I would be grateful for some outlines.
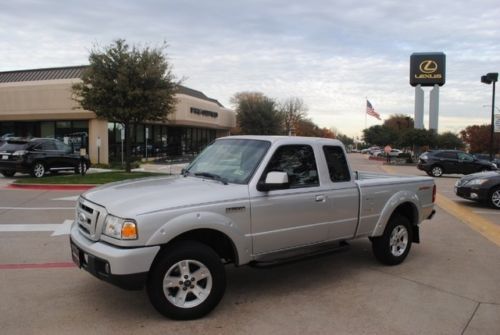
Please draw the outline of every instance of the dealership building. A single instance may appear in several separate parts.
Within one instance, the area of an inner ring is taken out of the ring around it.
[[[122,125],[111,120],[98,119],[94,112],[81,109],[75,99],[71,89],[73,84],[81,81],[82,74],[86,66],[66,67],[0,72],[0,136],[8,134],[21,137],[47,137],[61,139],[67,143],[74,141],[84,145],[93,163],[107,163],[113,160],[120,161],[122,152]],[[132,153],[137,157],[170,157],[196,153],[217,137],[226,136],[236,123],[235,113],[214,99],[208,97],[202,92],[180,85],[176,94],[177,103],[174,111],[168,115],[167,122],[144,122],[135,126],[132,132]]]

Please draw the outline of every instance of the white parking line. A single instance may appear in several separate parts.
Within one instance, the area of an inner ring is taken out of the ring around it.
[[[71,227],[73,220],[66,220],[61,224],[0,224],[0,232],[41,232],[52,231],[51,236],[69,235]]]
[[[73,196],[58,198],[52,199],[50,200],[59,201],[77,201],[79,196],[80,195],[75,195],[77,196]]]

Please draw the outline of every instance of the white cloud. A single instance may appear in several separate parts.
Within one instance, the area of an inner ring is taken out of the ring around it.
[[[365,97],[369,98],[378,112],[384,117],[397,113],[413,115],[414,92],[408,82],[410,53],[425,51],[444,51],[447,56],[447,84],[441,88],[440,105],[440,130],[455,130],[476,122],[488,122],[488,110],[481,105],[491,104],[491,88],[479,82],[481,74],[500,71],[500,7],[496,1],[482,0],[472,2],[444,0],[439,2],[427,0],[409,3],[395,0],[366,1],[336,0],[293,1],[289,0],[259,1],[156,1],[152,0],[136,1],[40,1],[33,0],[4,3],[0,12],[0,70],[7,70],[82,64],[86,63],[89,49],[96,43],[105,45],[117,38],[126,38],[128,42],[158,45],[165,40],[169,43],[168,53],[178,77],[186,77],[186,85],[198,89],[228,105],[230,97],[236,92],[246,90],[261,91],[270,96],[280,99],[290,96],[302,97],[309,107],[309,115],[323,127],[335,126],[339,131],[352,135],[359,134],[364,126]],[[368,126],[379,122],[368,117]]]

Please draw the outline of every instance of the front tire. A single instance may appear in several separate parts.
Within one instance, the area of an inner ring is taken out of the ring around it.
[[[0,171],[1,174],[6,177],[13,177],[15,175],[16,171],[14,170],[4,170]]]
[[[196,319],[202,317],[215,308],[222,298],[226,287],[225,270],[219,256],[213,249],[206,245],[196,241],[180,241],[161,252],[155,261],[148,277],[147,288],[149,298],[156,310],[165,316],[173,319],[184,320]]]
[[[398,214],[394,214],[387,225],[382,236],[372,238],[372,249],[375,256],[381,263],[388,265],[397,265],[404,261],[410,251],[413,237],[411,224],[408,218]]]
[[[36,178],[40,178],[44,176],[46,170],[44,164],[40,162],[35,162],[31,170],[31,175]]]
[[[491,207],[496,209],[500,209],[500,187],[495,187],[490,193],[489,199],[489,203]]]

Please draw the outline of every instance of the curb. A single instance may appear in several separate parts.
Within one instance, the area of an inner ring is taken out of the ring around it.
[[[5,187],[8,189],[27,190],[47,190],[59,191],[82,190],[88,190],[97,186],[93,184],[11,184]]]

